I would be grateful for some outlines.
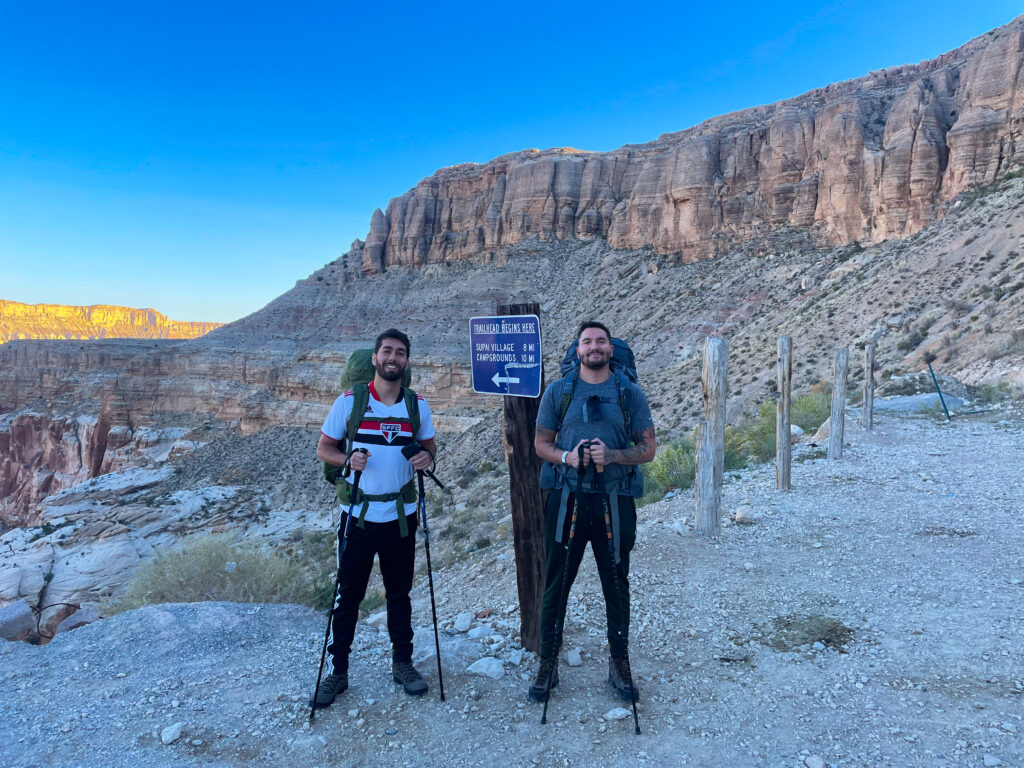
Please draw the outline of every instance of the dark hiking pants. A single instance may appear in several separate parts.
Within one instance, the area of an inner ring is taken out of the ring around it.
[[[604,518],[606,499],[603,495],[583,493],[578,507],[575,532],[571,548],[567,577],[570,589],[575,579],[588,542],[591,544],[600,578],[606,606],[609,648],[613,656],[625,656],[628,645],[629,603],[629,554],[636,540],[636,516],[634,499],[628,496],[618,496],[620,543],[620,562],[617,567],[611,555]],[[546,564],[546,582],[541,613],[541,656],[547,658],[556,655],[559,649],[555,647],[555,616],[564,617],[566,604],[559,605],[563,587],[563,577],[566,573],[566,551],[574,503],[578,500],[575,493],[570,496],[560,543],[555,543],[555,531],[559,512],[560,492],[550,494],[545,510],[547,559]]]
[[[360,604],[364,598],[375,554],[378,558],[386,596],[387,624],[395,661],[411,662],[413,647],[413,636],[410,593],[414,574],[416,515],[407,516],[408,535],[401,538],[398,520],[385,523],[366,522],[361,529],[354,518],[349,526],[348,540],[343,558],[339,593],[335,605],[327,648],[329,667],[328,672],[347,672],[349,655],[358,618]],[[337,550],[339,554],[348,514],[343,513],[338,531]]]

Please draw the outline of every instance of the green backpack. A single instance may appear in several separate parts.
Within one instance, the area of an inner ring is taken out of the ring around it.
[[[373,349],[358,349],[347,360],[340,379],[341,392],[353,391],[353,402],[346,430],[343,447],[339,444],[345,454],[350,455],[361,422],[369,403],[369,384],[373,379],[375,373],[372,363]],[[414,503],[418,498],[414,480],[411,480],[396,493],[377,495],[368,495],[360,491],[356,500],[350,499],[350,485],[342,475],[342,468],[322,461],[325,480],[336,489],[336,497],[342,505],[362,502],[358,524],[362,528],[369,501],[395,501],[398,507],[401,536],[408,535],[403,503]],[[409,387],[411,380],[411,370],[408,366],[402,376],[402,393],[413,435],[419,433],[420,419],[417,394]]]

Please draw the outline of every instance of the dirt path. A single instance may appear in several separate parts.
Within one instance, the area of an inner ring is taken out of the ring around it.
[[[962,421],[949,427],[932,420],[882,416],[870,435],[848,424],[849,447],[843,461],[798,460],[815,449],[798,450],[791,494],[776,493],[771,465],[728,475],[723,498],[728,512],[745,503],[761,517],[754,525],[728,525],[717,544],[700,539],[682,519],[692,516],[692,496],[684,495],[644,508],[631,577],[633,600],[632,656],[641,689],[640,736],[633,736],[632,717],[609,721],[603,716],[620,705],[607,688],[603,604],[593,563],[587,559],[571,597],[565,648],[581,650],[582,665],[571,669],[563,660],[546,727],[524,693],[537,665],[528,655],[517,667],[514,575],[509,544],[494,545],[437,574],[447,703],[438,700],[425,584],[416,589],[417,651],[432,688],[423,700],[409,700],[390,681],[385,635],[361,625],[351,668],[353,687],[308,728],[305,702],[314,683],[324,619],[298,607],[203,604],[153,607],[123,614],[63,635],[46,647],[0,644],[0,763],[11,766],[274,765],[330,766],[623,765],[766,766],[953,766],[1024,765],[1024,528],[1024,433],[1021,422]],[[505,661],[501,680],[457,674],[488,652]],[[470,634],[450,629],[458,613],[493,610]],[[160,732],[178,721],[184,724],[181,738],[165,746]]]

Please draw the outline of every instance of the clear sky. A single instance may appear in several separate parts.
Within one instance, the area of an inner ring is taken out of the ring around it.
[[[1024,8],[1009,0],[968,3],[932,0],[764,3],[553,3],[258,2],[0,0],[0,297],[29,303],[110,304],[155,308],[175,319],[229,321],[256,310],[366,236],[371,213],[442,166],[483,161],[510,151],[561,146],[600,151],[647,141],[719,114],[777,100],[883,68],[932,58],[1010,20]]]

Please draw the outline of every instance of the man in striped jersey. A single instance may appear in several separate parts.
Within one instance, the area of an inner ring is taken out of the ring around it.
[[[348,659],[358,617],[359,606],[365,594],[375,554],[378,558],[386,595],[387,623],[393,654],[393,678],[409,695],[423,695],[429,686],[412,665],[413,637],[410,594],[414,571],[414,534],[417,527],[414,477],[415,471],[430,468],[436,450],[435,433],[427,400],[417,395],[418,418],[410,418],[408,399],[400,381],[409,363],[410,339],[402,332],[391,328],[378,336],[372,358],[374,376],[368,385],[368,397],[357,397],[352,389],[337,398],[323,426],[316,457],[328,463],[362,473],[342,565],[340,588],[333,615],[327,649],[328,673],[321,684],[315,706],[326,707],[348,687]],[[346,445],[351,410],[356,401],[368,402],[351,445]],[[402,448],[416,440],[425,449],[406,460]],[[345,506],[338,532],[339,555],[349,509]]]

